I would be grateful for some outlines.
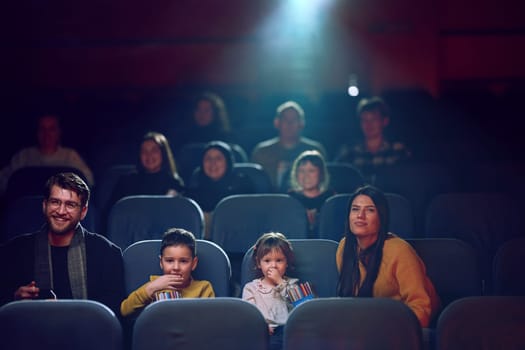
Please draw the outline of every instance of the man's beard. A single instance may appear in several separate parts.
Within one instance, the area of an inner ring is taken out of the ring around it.
[[[73,221],[68,221],[66,226],[58,226],[54,225],[53,220],[52,218],[48,218],[48,223],[49,231],[54,234],[57,235],[65,235],[67,234],[76,228],[78,224]]]

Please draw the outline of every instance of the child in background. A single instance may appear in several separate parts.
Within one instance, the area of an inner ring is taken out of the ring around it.
[[[285,275],[288,268],[293,269],[295,257],[290,243],[282,233],[269,232],[262,235],[257,241],[254,248],[253,257],[257,269],[258,277],[244,286],[242,294],[242,299],[252,303],[260,310],[269,326],[270,340],[270,349],[273,350],[281,349],[283,340],[283,327],[287,320],[289,312],[292,307],[288,297],[288,290],[297,284],[298,280],[294,278],[290,278]]]
[[[168,299],[180,297],[186,298],[215,297],[214,291],[210,282],[203,280],[193,280],[191,273],[196,268],[198,261],[196,254],[196,243],[194,235],[190,232],[183,229],[176,228],[172,228],[165,233],[162,239],[159,258],[160,258],[160,267],[163,272],[163,276],[150,276],[150,281],[146,283],[129,295],[121,304],[121,313],[124,317],[130,315],[143,308],[147,305],[156,300]]]
[[[316,237],[318,233],[318,215],[323,205],[328,198],[336,194],[335,191],[329,188],[329,175],[324,158],[320,152],[312,150],[303,152],[296,158],[293,164],[290,177],[291,189],[288,194],[297,199],[305,206],[309,224],[309,237]]]

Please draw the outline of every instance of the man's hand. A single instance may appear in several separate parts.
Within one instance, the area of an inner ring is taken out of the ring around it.
[[[24,286],[19,287],[15,292],[14,294],[14,298],[15,300],[26,299],[33,299],[38,298],[40,290],[37,286],[36,288],[36,283],[37,282],[33,281],[29,284]]]

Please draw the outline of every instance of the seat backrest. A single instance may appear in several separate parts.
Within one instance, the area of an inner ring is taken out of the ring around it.
[[[63,166],[33,166],[21,168],[12,173],[8,181],[5,196],[6,199],[10,202],[22,196],[33,195],[43,195],[43,190],[48,179],[55,174],[65,172],[72,172],[80,176],[83,180],[87,182],[85,175],[79,170],[75,168]]]
[[[426,237],[448,237],[461,239],[475,248],[479,259],[482,276],[486,282],[486,286],[490,287],[493,258],[498,247],[507,240],[523,235],[520,225],[521,215],[519,207],[511,197],[502,193],[448,193],[438,195],[432,200],[427,210],[425,234]],[[505,210],[494,216],[494,203],[505,203]]]
[[[470,297],[458,300],[449,305],[442,313],[439,318],[436,330],[436,350],[490,349],[525,349],[525,296],[479,296],[477,297]]]
[[[128,295],[149,280],[149,276],[162,274],[159,264],[159,259],[161,240],[158,239],[154,240],[146,240],[133,243],[123,251],[123,255],[125,279],[125,288]],[[212,285],[216,296],[221,297],[229,296],[230,292],[230,288],[231,268],[229,260],[225,252],[216,244],[209,241],[198,239],[196,246],[197,255],[199,259],[198,264],[192,275],[196,280],[208,280]]]
[[[238,298],[209,298],[205,299],[188,299],[166,300],[151,304],[138,316],[134,328],[132,343],[133,350],[148,350],[152,349],[161,350],[200,350],[219,349],[242,350],[246,349],[261,350],[267,350],[268,342],[268,327],[260,311],[252,304]]]
[[[282,232],[288,239],[299,238],[306,238],[308,226],[305,207],[297,200],[287,194],[247,194],[235,195],[224,198],[217,204],[212,217],[211,240],[217,243],[227,252],[244,254],[256,241],[264,233],[272,231]]]
[[[457,239],[435,238],[419,238],[415,239],[407,239],[424,263],[426,267],[427,274],[433,283],[436,290],[440,298],[442,309],[451,302],[458,299],[469,296],[477,296],[482,295],[482,280],[479,266],[475,250],[469,244]]]
[[[1,343],[3,349],[38,349],[47,348],[57,350],[67,350],[71,349],[82,350],[98,349],[103,350],[121,350],[123,342],[122,328],[118,319],[108,307],[98,302],[89,300],[26,300],[13,302],[3,305],[0,309],[0,328],[2,332]]]
[[[497,247],[506,240],[521,236],[520,218],[518,206],[512,198],[503,193],[479,192],[481,193],[446,193],[435,196],[427,209],[425,231],[425,235],[429,237],[450,237],[462,239],[479,249],[485,249]],[[507,210],[497,216],[493,215],[494,209],[494,203],[506,203]]]
[[[295,255],[295,269],[287,271],[287,275],[297,278],[302,282],[309,282],[318,297],[335,297],[339,277],[335,259],[338,243],[332,240],[320,239],[290,239],[291,244]],[[243,286],[248,282],[256,278],[256,267],[253,257],[253,247],[251,247],[243,257],[241,269],[241,285]]]
[[[436,163],[403,163],[384,167],[377,170],[373,177],[372,184],[378,187],[385,192],[396,193],[408,199],[414,211],[415,230],[418,232],[423,232],[425,216],[425,211],[432,198],[438,194],[455,191],[457,187],[457,180],[451,169]]]
[[[22,196],[9,203],[3,217],[3,229],[4,235],[1,237],[2,241],[6,241],[14,237],[22,234],[36,231],[40,229],[46,220],[42,210],[43,196],[41,195],[28,195],[26,196]],[[86,229],[93,232],[97,232],[96,217],[96,208],[90,204],[88,208],[87,215],[81,223]]]
[[[357,188],[363,186],[365,182],[365,180],[361,172],[351,164],[334,162],[328,162],[326,165],[330,178],[330,187],[338,193],[350,193],[354,192]]]
[[[265,232],[281,232],[289,239],[307,238],[307,232],[308,226],[305,207],[296,199],[286,194],[274,194],[244,194],[228,196],[218,203],[212,215],[211,222],[210,239],[222,247],[227,253],[232,265],[232,296],[238,296],[240,289],[240,284],[242,260],[245,253],[257,240]]]
[[[461,178],[461,187],[469,192],[495,192],[518,193],[522,195],[525,193],[525,187],[523,183],[523,179],[525,175],[525,163],[512,160],[506,161],[494,161],[468,162],[462,165],[460,176]]]
[[[525,237],[521,237],[512,239],[502,244],[496,252],[493,262],[493,288],[492,292],[496,295],[506,295],[525,296],[525,278],[523,278],[523,269],[525,265]]]
[[[232,149],[234,157],[236,164],[237,162],[241,163],[248,162],[249,158],[245,150],[238,144],[233,143],[229,143],[229,144]]]
[[[113,205],[109,215],[108,224],[108,238],[123,250],[133,243],[142,240],[161,238],[163,233],[169,228],[176,227],[185,229],[193,233],[196,238],[201,238],[204,231],[204,217],[202,211],[196,202],[191,199],[181,196],[145,195],[137,195],[122,198]]]
[[[319,238],[332,239],[338,241],[344,236],[347,217],[348,201],[352,194],[339,194],[331,197],[326,200],[320,212],[319,223]],[[389,230],[401,237],[406,238],[414,237],[414,216],[410,202],[404,197],[398,194],[390,193],[385,193],[389,205],[390,213],[389,217],[390,221],[390,226]]]
[[[270,193],[273,191],[271,181],[269,176],[264,170],[260,164],[254,163],[245,162],[241,163],[234,163],[234,171],[244,174],[248,178],[249,178],[254,186],[255,193]]]
[[[284,350],[313,349],[333,350],[344,349],[386,349],[413,350],[422,349],[422,333],[420,325],[414,313],[402,302],[387,298],[322,298],[311,300],[303,303],[293,309],[290,314],[284,332]]]
[[[129,174],[136,171],[136,166],[133,164],[116,164],[109,167],[99,179],[97,179],[97,183],[93,191],[93,199],[96,204],[97,208],[103,209],[107,208],[108,202],[115,186],[122,175]]]
[[[189,183],[191,177],[195,169],[196,168],[201,165],[205,143],[191,143],[182,145],[175,153],[175,158],[179,174],[183,179],[185,183]]]

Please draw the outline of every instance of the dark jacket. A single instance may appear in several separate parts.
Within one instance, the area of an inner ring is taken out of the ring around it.
[[[97,301],[106,305],[114,311],[116,315],[120,315],[120,303],[125,298],[123,262],[121,249],[106,238],[98,234],[89,232],[81,227],[85,236],[87,271],[87,285],[88,299]],[[35,238],[41,231],[16,237],[0,247],[0,301],[0,306],[13,300],[14,292],[21,286],[31,283],[35,278],[34,266],[35,262]],[[47,231],[47,225],[42,229]]]
[[[254,193],[254,186],[250,179],[249,179],[243,174],[235,172],[230,173],[217,181],[212,180],[201,172],[199,169],[188,189],[186,196],[196,201],[204,212],[209,212],[213,211],[218,202],[229,195]]]
[[[255,188],[251,180],[241,173],[237,173],[234,169],[234,157],[232,149],[228,144],[218,141],[214,141],[207,144],[203,152],[203,156],[200,167],[196,169],[192,177],[186,193],[186,196],[195,200],[204,212],[209,212],[213,211],[218,202],[222,199],[230,195],[253,193]],[[226,162],[226,171],[222,178],[214,180],[207,176],[204,171],[204,156],[208,150],[213,149],[219,150],[224,155]]]

